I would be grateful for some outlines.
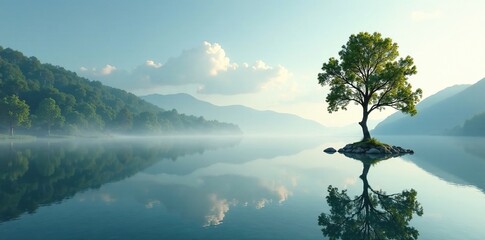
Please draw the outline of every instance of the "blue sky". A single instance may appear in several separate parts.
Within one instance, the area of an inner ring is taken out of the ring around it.
[[[336,55],[351,34],[363,31],[379,32],[399,43],[401,56],[411,55],[415,60],[419,73],[410,79],[413,86],[422,88],[426,97],[452,84],[473,83],[485,76],[485,2],[480,0],[454,1],[424,1],[420,0],[400,1],[287,1],[283,0],[245,1],[131,1],[123,0],[115,1],[71,0],[21,1],[0,0],[0,46],[16,49],[29,56],[36,56],[42,61],[62,66],[83,76],[139,94],[187,92],[199,98],[219,105],[240,104],[259,109],[267,109],[298,114],[330,126],[337,126],[357,122],[361,111],[353,109],[328,115],[324,101],[327,90],[317,84],[316,77],[323,62]],[[391,114],[392,109],[372,116],[377,120]]]

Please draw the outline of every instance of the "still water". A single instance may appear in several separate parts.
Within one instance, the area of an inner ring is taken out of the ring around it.
[[[362,236],[362,229],[384,233],[383,238],[419,234],[419,239],[485,239],[485,138],[417,137],[380,137],[382,141],[412,149],[417,153],[379,161],[362,161],[339,154],[326,154],[321,151],[328,146],[341,147],[357,138],[321,138],[175,138],[169,139],[151,138],[72,141],[38,141],[34,143],[0,143],[0,239],[325,239],[322,228],[334,236]],[[320,221],[325,215],[329,220],[325,223]],[[333,197],[327,197],[332,188]]]

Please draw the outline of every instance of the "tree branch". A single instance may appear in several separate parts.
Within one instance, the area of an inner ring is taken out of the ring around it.
[[[364,94],[364,92],[359,88],[353,84],[340,73],[338,73],[338,75],[340,78],[341,79],[347,84],[349,85],[356,90],[363,96]]]
[[[387,103],[378,103],[371,107],[371,110],[369,110],[369,114],[372,111],[381,107],[391,107],[395,109],[400,111],[402,109],[395,108],[397,107],[393,105],[400,102],[403,102],[410,99],[409,98],[413,95],[410,95],[404,98],[398,99],[397,99],[391,102]]]

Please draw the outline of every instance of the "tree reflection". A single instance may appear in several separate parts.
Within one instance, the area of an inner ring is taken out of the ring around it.
[[[332,239],[417,239],[419,234],[418,230],[408,225],[414,214],[421,216],[423,213],[423,209],[416,199],[417,193],[414,189],[409,190],[405,190],[400,193],[392,194],[387,194],[383,191],[373,189],[369,183],[367,177],[369,171],[372,163],[376,163],[378,160],[359,159],[363,162],[363,170],[360,176],[363,183],[363,190],[362,194],[351,199],[348,195],[346,190],[339,191],[339,189],[330,185],[327,190],[328,191],[327,202],[330,207],[330,214],[322,213],[318,218],[318,225],[322,227],[323,235]]]
[[[131,141],[93,142],[80,144],[72,142],[44,142],[32,144],[0,144],[0,222],[12,220],[24,213],[33,213],[40,206],[56,203],[73,196],[77,193],[85,190],[98,188],[107,183],[118,181],[131,176],[155,163],[165,159],[174,160],[184,155],[200,153],[208,149],[231,146],[237,143],[233,141],[226,142],[174,140],[161,142],[145,141]]]

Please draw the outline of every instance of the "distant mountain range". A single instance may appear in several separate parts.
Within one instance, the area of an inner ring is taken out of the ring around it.
[[[314,121],[302,118],[296,115],[271,111],[263,111],[257,110],[241,105],[219,106],[203,101],[199,100],[188,94],[182,93],[178,94],[172,94],[166,95],[154,94],[140,97],[144,100],[164,109],[175,109],[180,113],[191,115],[202,116],[206,119],[222,121],[237,124],[245,134],[256,135],[321,135],[328,132],[328,128]]]
[[[396,134],[409,135],[413,134],[422,135],[445,135],[454,133],[458,129],[469,119],[481,113],[485,112],[485,78],[472,85],[458,85],[447,88],[425,99],[417,105],[418,114],[413,117],[398,112],[390,116],[376,126],[372,133],[375,134]]]

